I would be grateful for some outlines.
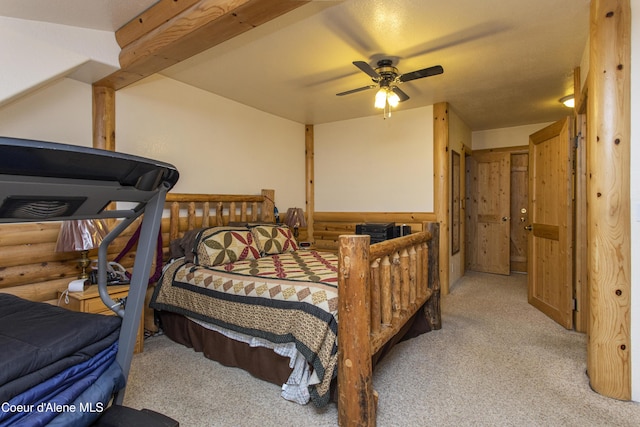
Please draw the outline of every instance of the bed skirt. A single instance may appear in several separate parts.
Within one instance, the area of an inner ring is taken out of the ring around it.
[[[181,315],[165,311],[158,311],[160,324],[165,334],[172,340],[202,353],[208,358],[230,367],[238,367],[258,378],[280,386],[287,382],[292,370],[289,366],[290,359],[276,354],[273,350],[262,347],[252,347],[248,344],[231,339],[215,331],[206,328]]]
[[[208,358],[230,367],[238,367],[258,378],[280,386],[286,383],[293,370],[289,365],[290,359],[276,353],[271,349],[263,347],[254,347],[227,337],[220,333],[204,327],[182,315],[166,311],[156,311],[161,327],[166,335],[172,340],[201,353]],[[395,336],[372,357],[372,363],[373,367],[399,342],[418,336],[431,330],[430,324],[426,317],[424,306],[414,316]],[[332,385],[331,400],[335,401],[335,377]]]

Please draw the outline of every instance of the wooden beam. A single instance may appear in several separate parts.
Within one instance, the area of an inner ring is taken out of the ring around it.
[[[449,139],[449,122],[448,105],[445,101],[434,105],[433,110],[434,128],[433,126],[434,172],[434,209],[437,220],[440,225],[440,255],[439,259],[440,263],[439,267],[440,271],[440,283],[442,295],[447,295],[449,291],[450,235],[450,213],[449,204],[450,194]]]
[[[574,113],[576,116],[580,114],[584,114],[586,112],[586,108],[585,99],[586,93],[583,93],[582,88],[581,80],[582,80],[580,67],[574,67],[574,74],[573,78],[574,82],[573,88],[574,96]],[[585,87],[587,86],[585,83]]]
[[[169,20],[200,1],[201,0],[159,0],[156,4],[146,10],[119,29],[115,33],[116,40],[121,48],[122,48],[139,39]]]
[[[606,396],[623,400],[631,399],[630,342],[631,244],[630,239],[630,77],[631,9],[629,0],[592,0],[590,16],[590,59],[588,107],[588,192],[588,233],[590,316],[587,350],[587,368],[592,389]]]
[[[314,174],[314,130],[313,125],[306,125],[305,130],[305,168],[306,188],[305,186],[306,200],[307,226],[307,240],[313,244],[315,242],[314,233],[314,220],[315,208],[314,203],[315,197]]]
[[[293,0],[201,0],[184,10],[148,32],[144,29],[139,30],[140,38],[130,42],[120,52],[120,63],[121,69],[95,83],[99,86],[109,87],[118,90],[232,38],[309,2]],[[150,16],[154,14],[152,8],[142,13]],[[158,7],[162,7],[165,2],[160,2]],[[131,36],[127,35],[126,40]]]
[[[115,151],[115,91],[111,88],[93,85],[92,91],[93,139],[93,147],[111,151]]]

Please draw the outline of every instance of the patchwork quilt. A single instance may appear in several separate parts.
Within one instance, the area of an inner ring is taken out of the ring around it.
[[[201,266],[179,259],[168,266],[153,295],[150,306],[155,309],[175,312],[223,327],[241,333],[266,339],[275,343],[293,342],[312,367],[320,382],[310,386],[311,401],[320,408],[329,402],[329,388],[332,378],[336,376],[337,358],[337,281],[337,258],[336,254],[305,250],[300,250],[207,267]]]

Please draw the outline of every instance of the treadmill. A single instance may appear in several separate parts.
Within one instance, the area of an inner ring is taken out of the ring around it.
[[[125,379],[125,386],[115,394],[111,408],[122,405],[142,311],[167,192],[176,184],[180,175],[174,165],[133,155],[98,149],[50,142],[4,137],[0,137],[0,223],[59,221],[75,219],[122,219],[101,243],[98,252],[98,288],[102,301],[122,318],[117,359]],[[107,291],[107,247],[116,237],[144,213],[144,215],[125,308],[111,299]],[[99,422],[94,425],[160,425],[175,426],[168,417],[160,416],[160,422],[155,423],[149,418],[125,411],[112,411],[111,421]],[[106,208],[115,205],[115,210]],[[106,418],[107,409],[101,418]]]

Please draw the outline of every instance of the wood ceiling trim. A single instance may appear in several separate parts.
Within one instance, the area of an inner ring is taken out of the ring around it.
[[[139,38],[129,43],[121,50],[120,57],[121,69],[93,84],[118,90],[177,63],[271,20],[309,2],[293,0],[201,0],[176,15],[164,19],[159,16],[162,11],[159,8],[155,20],[162,20],[166,22],[143,35],[141,29]],[[140,15],[154,15],[154,6]]]

